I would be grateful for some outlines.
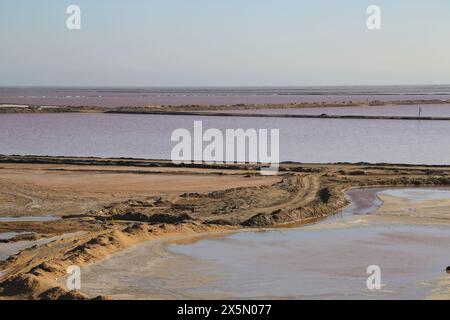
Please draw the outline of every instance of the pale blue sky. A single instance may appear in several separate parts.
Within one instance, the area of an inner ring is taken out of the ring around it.
[[[325,85],[410,84],[450,84],[450,0],[341,0],[71,0],[1,0],[0,5],[0,85],[155,86]],[[66,6],[77,3],[82,9],[82,31],[70,31],[66,29]],[[366,8],[371,4],[378,4],[382,10],[382,31],[369,31],[366,27]]]

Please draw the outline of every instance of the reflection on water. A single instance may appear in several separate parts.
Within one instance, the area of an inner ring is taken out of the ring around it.
[[[236,233],[221,237],[207,238],[193,243],[169,245],[165,252],[162,245],[150,242],[84,270],[84,290],[92,295],[110,294],[118,298],[236,298],[351,299],[410,299],[427,297],[437,285],[448,263],[450,236],[448,225],[412,225],[401,223],[374,222],[367,218],[379,205],[376,195],[381,189],[366,189],[349,191],[353,203],[342,215],[328,219],[323,223],[292,229]],[[380,266],[382,273],[382,291],[369,291],[366,286],[367,268],[370,264]],[[421,198],[433,197],[434,190],[415,189],[415,196],[421,193]],[[410,195],[410,191],[405,190],[402,196]],[[396,188],[385,193],[399,192]]]

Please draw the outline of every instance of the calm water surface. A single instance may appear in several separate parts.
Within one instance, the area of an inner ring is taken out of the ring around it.
[[[228,129],[248,128],[263,129],[279,128],[280,132],[280,157],[282,161],[292,161],[321,163],[330,162],[356,162],[360,161],[423,164],[450,164],[450,121],[422,121],[306,119],[203,117],[153,115],[83,114],[2,114],[0,118],[0,154],[71,156],[124,157],[164,159],[170,159],[171,150],[175,144],[170,141],[172,132],[178,128],[185,128],[193,132],[193,120],[203,120],[204,131],[209,128]]]

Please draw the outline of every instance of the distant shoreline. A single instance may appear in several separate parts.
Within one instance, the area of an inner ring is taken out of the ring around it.
[[[111,111],[105,113],[128,114],[142,114],[165,115],[201,116],[214,117],[252,117],[275,118],[292,118],[315,119],[332,119],[355,120],[361,119],[362,120],[408,120],[431,121],[450,121],[450,117],[433,117],[425,116],[427,117],[411,116],[375,116],[353,115],[330,115],[326,114],[316,115],[287,114],[258,114],[236,113],[210,112],[189,112],[185,111],[173,112],[168,111],[156,112],[158,111],[151,112],[139,111],[135,112],[131,111]]]
[[[0,163],[29,164],[52,164],[77,165],[118,166],[124,166],[165,168],[203,169],[226,170],[250,170],[259,173],[262,164],[242,163],[218,163],[210,164],[206,163],[200,164],[176,164],[167,159],[162,159],[115,157],[85,157],[79,156],[25,155],[12,155],[0,154]],[[359,166],[390,168],[402,167],[410,169],[419,167],[428,168],[449,168],[450,164],[422,164],[398,163],[345,162],[319,163],[310,163],[294,161],[284,161],[280,163],[280,171],[290,171],[292,166],[310,166],[314,167],[327,166],[340,166],[361,167]]]
[[[319,115],[265,114],[256,114],[234,113],[228,111],[249,110],[261,110],[276,109],[280,110],[293,109],[320,108],[353,107],[394,106],[428,105],[435,104],[450,104],[450,100],[434,99],[430,100],[418,100],[368,101],[320,102],[310,102],[279,104],[243,104],[221,105],[159,105],[137,106],[110,107],[98,106],[70,106],[34,105],[0,103],[0,114],[23,113],[104,113],[127,114],[148,114],[198,116],[261,117],[296,118],[339,119],[406,120],[441,120],[450,121],[450,117],[387,116],[332,115],[324,114]],[[224,112],[213,112],[211,111],[226,111]]]

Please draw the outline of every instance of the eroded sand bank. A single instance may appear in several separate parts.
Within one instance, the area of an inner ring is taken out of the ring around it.
[[[317,221],[336,213],[349,203],[342,192],[350,188],[390,186],[450,186],[450,168],[443,166],[344,164],[316,165],[295,163],[281,164],[279,176],[273,177],[259,177],[259,167],[253,165],[175,166],[169,162],[154,160],[40,157],[0,157],[0,197],[5,201],[1,202],[6,216],[13,214],[20,216],[33,214],[42,215],[56,214],[64,219],[45,222],[0,222],[0,232],[32,233],[5,240],[10,244],[49,238],[75,232],[84,232],[80,236],[58,240],[24,250],[0,263],[0,299],[78,299],[92,297],[75,291],[69,291],[61,285],[68,265],[90,266],[147,240],[160,241],[175,237],[189,238],[217,232],[231,232],[242,229],[252,231],[275,227],[285,227]],[[158,297],[167,295],[164,282]]]
[[[449,243],[450,211],[448,196],[450,191],[425,189],[396,189],[383,191],[373,190],[384,202],[378,210],[373,208],[360,215],[361,207],[349,207],[341,216],[298,229],[269,230],[262,232],[246,232],[212,237],[175,239],[141,244],[114,256],[98,264],[83,269],[83,290],[91,295],[109,294],[118,299],[202,299],[211,298],[230,299],[234,298],[357,299],[419,299],[430,298],[449,299],[448,284],[449,277],[444,274],[450,251]],[[369,291],[366,286],[366,267],[374,264],[379,265],[382,271],[382,291]],[[352,199],[367,195],[367,190],[352,192]],[[411,193],[417,195],[418,199],[411,198]],[[369,209],[372,204],[366,203]]]

